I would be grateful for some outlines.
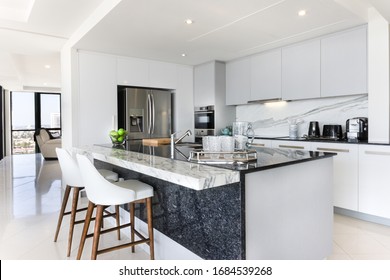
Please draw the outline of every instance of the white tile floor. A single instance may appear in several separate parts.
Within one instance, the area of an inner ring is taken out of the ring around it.
[[[66,254],[68,222],[68,217],[65,217],[57,243],[53,242],[54,233],[63,192],[61,185],[61,172],[57,161],[46,161],[42,159],[41,154],[35,155],[19,155],[11,157],[7,157],[0,162],[0,259],[5,260],[44,260],[48,259],[59,260],[67,259]],[[334,215],[334,232],[333,237],[334,245],[332,255],[327,259],[334,260],[373,260],[385,259],[390,260],[390,227],[375,224],[339,215]],[[148,259],[148,255],[139,248],[135,254],[125,249],[97,256],[101,259]],[[75,259],[77,252],[81,229],[82,225],[77,225],[75,230],[73,247],[70,259]],[[102,237],[101,244],[103,246],[118,242],[114,235],[109,234]],[[90,253],[91,240],[89,238],[84,249],[83,259],[89,259]],[[122,242],[127,242],[126,238],[124,234]],[[86,203],[84,198],[81,203]]]

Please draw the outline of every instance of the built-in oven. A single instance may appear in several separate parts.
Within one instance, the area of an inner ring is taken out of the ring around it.
[[[215,135],[215,115],[214,106],[205,106],[201,107],[195,107],[194,111],[195,129],[195,142],[199,142],[198,143],[202,142],[202,137],[204,136],[211,135]]]

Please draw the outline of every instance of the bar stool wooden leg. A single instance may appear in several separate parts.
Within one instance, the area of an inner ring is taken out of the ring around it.
[[[134,225],[135,219],[134,220],[135,214],[135,204],[133,203],[129,203],[130,219],[130,226],[131,242],[134,242],[135,240],[135,234],[134,230],[135,224]],[[133,247],[131,249],[133,254],[135,251],[135,246],[131,246]]]
[[[77,258],[77,260],[80,260],[84,246],[88,231],[92,216],[93,212],[93,211],[95,207],[94,203],[90,202],[89,201],[88,208],[86,214],[84,225],[80,242]]]
[[[116,215],[115,214],[116,222],[116,226],[118,227],[117,234],[118,240],[120,240],[121,239],[120,228],[119,229],[120,223],[120,218],[119,205],[115,205],[115,209]]]
[[[58,220],[57,225],[57,227],[55,235],[54,242],[57,242],[57,240],[62,222],[64,215],[66,207],[69,197],[71,189],[71,187],[67,185],[65,191],[64,196],[62,201],[62,205],[60,211]]]
[[[146,199],[147,209],[148,230],[149,237],[150,255],[150,259],[153,260],[154,260],[154,241],[153,226],[153,222],[152,203],[152,198],[150,197]]]
[[[97,256],[99,241],[100,237],[101,225],[103,218],[103,214],[104,206],[100,205],[97,205],[97,210],[95,222],[95,226],[93,238],[93,243],[92,247],[91,260],[96,260]]]
[[[80,189],[76,187],[77,188],[73,188],[73,197],[71,210],[70,225],[69,229],[68,242],[67,257],[71,256],[70,255],[72,242],[74,227],[76,216],[76,214],[78,202],[79,193]]]

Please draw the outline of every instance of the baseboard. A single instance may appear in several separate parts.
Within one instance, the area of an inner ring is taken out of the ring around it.
[[[366,221],[383,225],[388,226],[390,226],[390,219],[385,218],[372,215],[359,212],[342,208],[338,207],[334,207],[334,213],[339,214]]]

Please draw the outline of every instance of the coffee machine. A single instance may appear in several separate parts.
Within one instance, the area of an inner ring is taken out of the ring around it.
[[[346,126],[347,138],[349,142],[361,141],[368,140],[368,118],[362,117],[355,117],[357,118],[352,118],[347,120],[346,122]]]

